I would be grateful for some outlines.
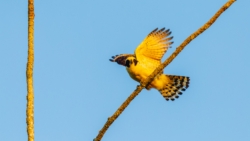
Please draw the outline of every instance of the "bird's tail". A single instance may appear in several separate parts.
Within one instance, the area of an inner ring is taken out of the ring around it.
[[[189,84],[190,78],[185,76],[166,75],[170,80],[170,82],[161,89],[159,91],[166,100],[170,100],[174,101],[176,99],[174,98],[179,98],[179,95],[182,95],[182,91],[185,91],[189,86]]]

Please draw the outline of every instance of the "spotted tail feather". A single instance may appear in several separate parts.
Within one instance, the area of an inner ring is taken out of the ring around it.
[[[171,75],[167,75],[167,77],[171,80],[170,83],[167,84],[163,89],[159,90],[162,95],[166,100],[170,100],[174,101],[177,98],[179,98],[179,95],[182,95],[182,91],[185,91],[189,86],[190,78],[185,76],[179,76]]]

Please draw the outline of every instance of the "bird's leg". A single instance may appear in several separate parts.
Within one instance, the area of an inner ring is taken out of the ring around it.
[[[151,83],[150,85],[149,83],[145,88],[148,90],[150,90],[152,87]]]
[[[148,90],[149,90],[153,87],[151,86],[153,85],[149,84],[148,85],[144,87]],[[142,80],[141,79],[140,84],[142,84],[144,80]],[[139,86],[138,84],[137,88]]]

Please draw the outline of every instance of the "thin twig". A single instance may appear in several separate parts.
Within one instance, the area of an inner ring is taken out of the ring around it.
[[[34,0],[28,0],[28,57],[26,73],[27,85],[27,104],[26,115],[27,131],[28,137],[28,141],[34,141],[34,98],[33,79],[33,75],[34,57]]]
[[[230,0],[225,4],[224,4],[214,16],[205,24],[199,29],[187,38],[175,51],[171,56],[158,67],[157,68],[145,81],[140,84],[140,86],[137,86],[136,90],[130,95],[127,99],[118,109],[107,121],[103,127],[99,132],[99,133],[95,139],[93,140],[96,141],[100,141],[105,133],[109,127],[119,116],[130,103],[141,91],[141,90],[151,82],[157,74],[161,72],[168,64],[172,62],[175,57],[182,51],[187,44],[188,44],[199,35],[211,26],[223,12],[233,4],[236,0]]]

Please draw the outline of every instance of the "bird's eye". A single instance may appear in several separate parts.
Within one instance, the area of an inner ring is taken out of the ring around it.
[[[126,60],[125,65],[128,67],[130,67],[130,60]]]

